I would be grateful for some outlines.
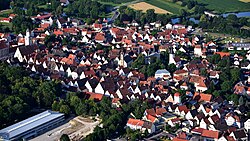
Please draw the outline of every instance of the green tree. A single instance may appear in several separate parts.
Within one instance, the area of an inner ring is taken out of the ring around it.
[[[239,100],[239,96],[236,94],[231,94],[230,99],[230,100],[234,102],[234,104],[238,105]]]
[[[154,22],[156,17],[155,10],[153,9],[148,9],[146,12],[146,19],[148,22],[149,23]]]
[[[29,18],[28,18],[25,16],[17,15],[19,16],[17,16],[12,20],[12,24],[13,30],[17,33],[25,33],[27,29],[33,29],[34,25],[32,20]]]
[[[70,141],[70,139],[68,135],[66,134],[64,134],[60,137],[60,141]]]
[[[182,17],[186,17],[187,15],[187,11],[184,9],[180,9],[180,12],[179,12]]]
[[[207,21],[207,18],[205,14],[202,14],[200,18],[200,21],[205,22]]]
[[[231,79],[232,82],[234,83],[240,79],[240,68],[232,68],[234,69],[230,69]]]
[[[174,64],[169,64],[167,68],[170,73],[172,73],[177,70],[176,65]]]
[[[72,96],[70,99],[70,106],[75,107],[79,106],[78,105],[81,101],[81,99],[77,96]]]
[[[47,107],[52,105],[53,102],[56,97],[56,96],[61,94],[61,89],[58,87],[61,87],[59,83],[58,82],[50,81],[51,82],[43,81],[45,82],[41,82],[37,90],[34,94],[33,96],[35,97],[40,106],[42,105],[47,106]]]
[[[63,7],[61,5],[57,7],[56,11],[56,15],[60,15],[59,16],[63,13]]]
[[[58,102],[56,101],[54,101],[52,105],[52,110],[55,111],[59,111],[60,107]]]
[[[231,90],[232,85],[230,81],[224,81],[221,85],[221,89],[226,92],[230,90]]]
[[[243,105],[244,104],[244,100],[243,96],[240,96],[239,101],[238,100],[239,105]]]
[[[140,54],[137,58],[132,64],[131,67],[134,68],[141,68],[145,63],[145,56],[142,54]]]
[[[70,113],[70,109],[68,105],[62,105],[60,108],[60,112],[66,114],[64,115],[69,115]]]
[[[219,54],[216,54],[212,55],[210,58],[209,56],[209,61],[214,64],[218,64],[221,59],[220,55]]]
[[[201,75],[206,77],[208,74],[206,69],[201,69]]]

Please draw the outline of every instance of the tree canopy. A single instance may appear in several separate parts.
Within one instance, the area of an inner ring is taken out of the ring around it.
[[[46,108],[50,108],[55,98],[61,94],[61,84],[55,81],[50,81],[50,82],[32,78],[29,76],[29,72],[25,71],[23,68],[11,66],[10,68],[7,64],[0,63],[0,90],[1,88],[0,95],[0,128],[8,125],[12,123],[16,120],[21,120],[25,118],[30,115],[30,110],[37,107]]]

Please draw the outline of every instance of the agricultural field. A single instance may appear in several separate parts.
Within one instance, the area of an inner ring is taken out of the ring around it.
[[[216,12],[220,13],[235,12],[250,11],[250,0],[196,0],[200,3],[205,5],[209,10],[213,10]],[[177,15],[180,14],[180,9],[183,9],[189,12],[193,12],[193,8],[192,10],[187,9],[187,7],[183,7],[181,6],[181,2],[179,1],[175,3],[174,3],[169,0],[146,0],[147,3],[155,6],[170,12]],[[184,0],[187,2],[188,2],[188,0]]]
[[[180,9],[185,9],[187,11],[192,12],[185,7],[182,7],[178,2],[176,3],[171,2],[168,0],[147,0],[146,2],[150,4],[160,8],[168,11],[172,13],[177,15],[180,14]]]
[[[173,13],[166,10],[160,8],[145,2],[140,2],[138,3],[129,5],[129,7],[134,9],[137,10],[143,10],[141,11],[145,12],[149,9],[154,9],[155,11],[155,13],[162,14],[167,14],[167,13],[171,14]]]
[[[200,3],[202,3],[206,5],[206,9],[207,8],[211,10],[215,10],[215,11],[220,13],[233,12],[250,11],[250,3],[246,3],[246,2],[250,2],[250,0],[240,0],[242,1],[236,0],[196,0]],[[245,2],[242,2],[243,1]]]
[[[249,3],[250,1],[250,0],[239,0],[242,2]]]

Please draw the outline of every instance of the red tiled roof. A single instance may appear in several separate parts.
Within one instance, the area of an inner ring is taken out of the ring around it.
[[[119,98],[113,98],[112,101],[112,103],[116,103],[121,99]]]
[[[199,101],[203,101],[210,102],[212,98],[212,95],[211,94],[207,94],[196,92],[195,93],[193,97],[193,99],[195,99]]]
[[[10,23],[11,19],[9,18],[2,18],[1,21],[9,21]]]
[[[218,139],[219,137],[219,132],[218,131],[206,130],[206,129],[202,131],[202,135],[201,136],[209,138],[213,138]]]
[[[182,69],[181,70],[177,70],[173,73],[175,74],[178,74],[187,73],[187,71]]]
[[[156,108],[156,114],[159,115],[164,115],[162,114],[168,111],[164,108]]]
[[[90,92],[86,92],[86,94],[90,95],[89,99],[97,100],[101,101],[103,96],[103,94],[94,93]]]
[[[95,37],[95,40],[100,41],[104,41],[105,39],[104,34],[102,33],[97,33]]]
[[[182,106],[178,106],[178,108],[180,112],[184,111],[186,114],[188,111],[188,110],[186,106],[187,105],[180,105]]]
[[[174,137],[172,141],[187,141],[189,140],[178,138],[179,137],[175,137],[175,139]]]
[[[187,136],[185,132],[182,132],[178,134],[177,137],[181,139],[186,139]]]
[[[175,118],[170,120],[174,123],[175,122],[179,122],[181,120],[179,118]]]
[[[102,24],[100,24],[94,23],[93,26],[94,28],[98,28],[101,29],[102,28]]]
[[[143,126],[144,122],[144,121],[136,119],[129,118],[127,122],[127,124],[129,124],[139,126]]]
[[[156,116],[155,110],[153,108],[151,109],[146,109],[146,113],[153,116]]]
[[[51,25],[48,23],[44,23],[40,24],[40,27],[45,29],[46,28],[47,28]]]
[[[216,52],[213,54],[218,54],[222,57],[226,56],[230,56],[230,53],[228,52]]]
[[[56,36],[61,35],[63,35],[63,32],[59,30],[55,30],[54,33]]]
[[[36,18],[41,20],[46,19],[51,17],[51,13],[49,13],[47,14],[35,17]]]
[[[156,117],[153,116],[148,114],[149,115],[146,115],[147,120],[150,120],[151,122],[155,122],[156,118]]]
[[[200,134],[204,131],[202,130],[206,130],[202,128],[195,128],[194,130],[193,128],[191,132],[197,133],[201,133]]]

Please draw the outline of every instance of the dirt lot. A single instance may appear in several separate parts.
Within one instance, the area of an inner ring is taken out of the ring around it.
[[[99,121],[94,121],[88,118],[85,118],[78,116],[66,123],[56,128],[41,135],[33,139],[30,140],[33,141],[58,141],[62,134],[66,134],[69,135],[70,139],[73,141],[78,141],[85,137],[89,134],[93,132],[94,128],[99,124]]]
[[[129,5],[129,7],[130,7],[136,10],[143,10],[141,11],[145,12],[149,9],[154,9],[155,11],[155,13],[162,14],[167,14],[165,13],[173,14],[170,12],[165,10],[152,5],[145,2],[140,2],[138,3]]]

